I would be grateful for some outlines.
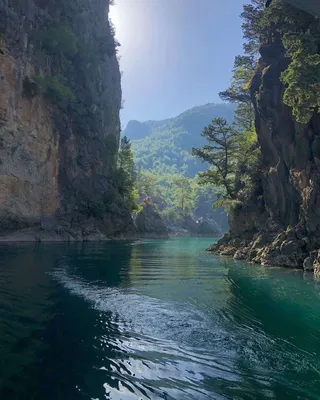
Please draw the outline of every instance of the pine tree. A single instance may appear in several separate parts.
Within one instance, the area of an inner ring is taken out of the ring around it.
[[[134,182],[135,178],[135,169],[134,158],[133,153],[131,147],[131,143],[129,139],[125,136],[124,136],[121,140],[119,152],[118,157],[118,169],[124,173],[128,182]]]
[[[133,153],[131,147],[131,142],[125,135],[121,140],[119,152],[118,157],[118,167],[115,182],[119,192],[124,198],[125,202],[129,209],[133,210],[137,208],[137,200],[139,196],[138,192],[135,188],[134,184],[136,179],[136,175],[134,159]]]
[[[180,218],[185,219],[190,216],[195,205],[195,197],[196,193],[192,184],[192,180],[182,175],[176,175],[170,180],[174,200],[173,202],[173,206],[175,210],[180,217]]]
[[[239,130],[251,129],[254,124],[254,111],[249,90],[249,84],[256,67],[256,62],[254,56],[237,56],[234,63],[233,74],[230,87],[226,90],[219,93],[221,99],[238,105],[235,115],[235,124]]]
[[[229,125],[225,119],[221,118],[215,118],[211,124],[205,127],[201,135],[206,138],[209,144],[206,145],[201,148],[193,148],[193,155],[209,163],[211,167],[205,172],[199,173],[200,183],[205,184],[209,183],[224,190],[220,197],[231,200],[236,199],[237,195],[235,191],[235,178],[237,170],[237,164],[239,144],[239,133],[234,127]]]

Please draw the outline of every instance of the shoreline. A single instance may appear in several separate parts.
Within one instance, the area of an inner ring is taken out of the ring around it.
[[[203,237],[212,239],[219,238],[218,236],[185,234],[154,234],[132,233],[109,236],[105,235],[97,230],[92,231],[87,234],[80,234],[77,232],[73,234],[69,232],[62,232],[60,233],[55,231],[30,228],[19,230],[0,236],[0,244],[21,243],[69,243],[102,242],[124,241],[129,240],[140,240],[149,239],[160,240],[183,237],[198,238]]]

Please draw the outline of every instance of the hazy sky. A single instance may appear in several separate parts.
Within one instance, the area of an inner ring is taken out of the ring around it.
[[[124,106],[122,113],[123,128],[130,119],[142,120],[161,119],[174,116],[196,105],[220,101],[218,95],[219,91],[226,89],[230,79],[234,57],[242,52],[242,38],[240,14],[244,0],[116,0],[116,5],[112,7],[110,16],[116,27],[116,37],[121,44],[120,51],[120,67],[123,72],[122,82]]]

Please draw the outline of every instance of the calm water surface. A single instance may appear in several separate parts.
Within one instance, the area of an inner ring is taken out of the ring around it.
[[[221,259],[202,251],[213,240],[203,239],[180,238],[161,241],[124,242],[103,244],[45,245],[8,245],[0,247],[0,400],[8,400],[139,399],[281,399],[320,399],[320,285],[301,272],[274,268],[267,269],[231,260]]]

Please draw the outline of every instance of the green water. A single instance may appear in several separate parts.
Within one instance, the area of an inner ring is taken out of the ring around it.
[[[153,241],[60,245],[4,245],[0,247],[0,400],[128,399],[282,399],[320,399],[320,286],[302,272],[275,268],[268,269],[217,257],[202,251],[213,240],[207,239],[178,238],[160,241]]]

